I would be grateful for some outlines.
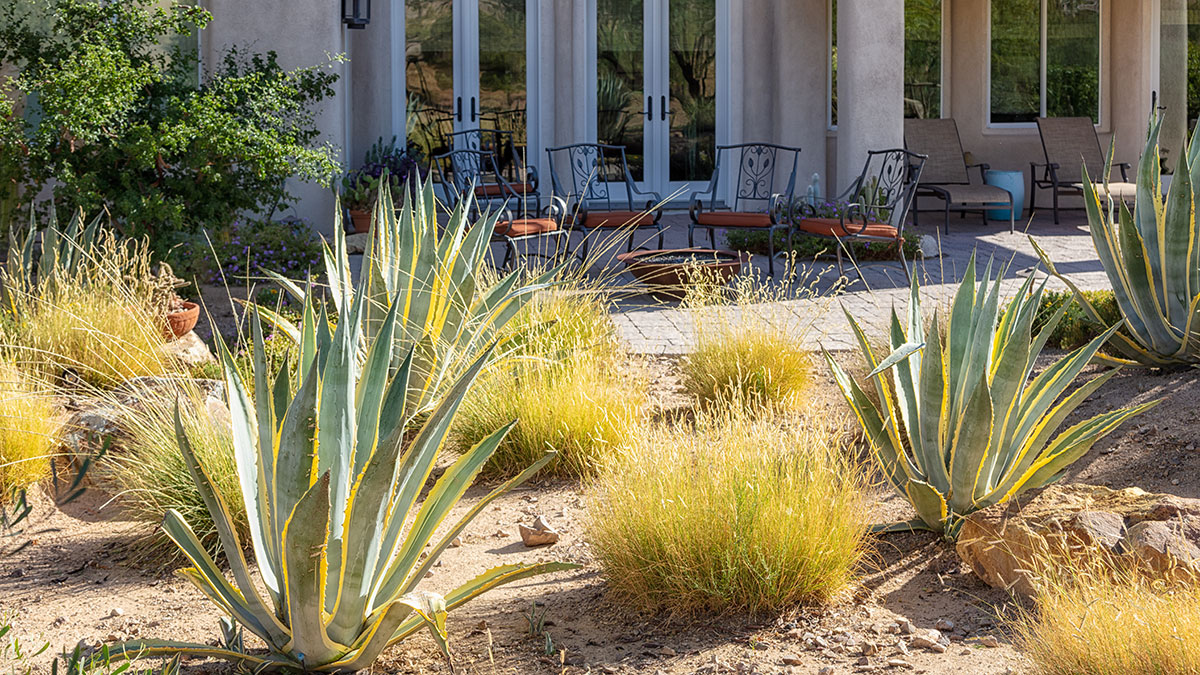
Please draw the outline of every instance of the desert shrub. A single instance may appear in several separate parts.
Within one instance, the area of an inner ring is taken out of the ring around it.
[[[1051,675],[1092,675],[1192,673],[1200,672],[1200,650],[1195,649],[1200,639],[1200,589],[1193,585],[1169,584],[1129,571],[1058,570],[1042,575],[1033,611],[1023,612],[1016,624],[1017,645],[1033,662],[1037,671]]]
[[[60,424],[51,393],[47,388],[23,374],[19,369],[7,362],[0,362],[0,501],[41,480],[46,474]]]
[[[773,611],[798,603],[819,603],[829,600],[852,579],[854,566],[863,555],[866,538],[864,472],[842,449],[846,441],[839,433],[811,421],[791,420],[785,423],[738,408],[701,412],[695,423],[645,429],[630,438],[626,446],[603,461],[589,492],[588,536],[611,590],[622,600],[641,610],[689,613],[707,610]]]
[[[1102,325],[1091,320],[1070,291],[1044,291],[1034,323],[1034,331],[1040,330],[1064,303],[1069,303],[1067,310],[1048,340],[1048,344],[1067,350],[1072,350],[1083,346],[1102,333],[1122,318],[1112,290],[1098,290],[1096,291],[1082,291],[1084,296],[1098,312],[1104,321]]]
[[[697,398],[701,403],[742,404],[754,407],[769,406],[794,406],[811,381],[811,356],[801,345],[804,326],[797,325],[790,314],[773,310],[778,301],[791,297],[789,290],[752,277],[741,277],[730,287],[699,284],[690,288],[683,303],[693,310],[696,337],[694,349],[679,362],[682,385],[687,393]]]
[[[46,378],[55,378],[67,371],[90,385],[108,387],[135,376],[168,374],[174,367],[164,351],[164,318],[154,311],[158,300],[150,267],[150,254],[147,242],[122,240],[107,230],[99,229],[93,242],[69,241],[63,247],[78,255],[78,264],[41,274],[36,285],[18,275],[4,274],[6,320],[0,326],[0,336],[19,365]]]
[[[215,228],[206,233],[178,235],[178,243],[171,246],[167,258],[173,265],[178,276],[189,282],[238,285],[249,279],[260,283],[265,277],[263,270],[270,270],[292,278],[305,278],[310,272],[323,271],[321,241],[309,223],[301,219],[271,220],[251,219],[237,221],[226,227]]]
[[[337,75],[327,64],[292,70],[281,68],[274,53],[250,54],[231,49],[207,64],[198,78],[197,34],[211,20],[210,12],[195,4],[149,0],[39,0],[7,3],[0,9],[0,61],[17,69],[11,84],[14,99],[31,101],[33,114],[10,118],[22,137],[19,154],[7,153],[5,173],[15,173],[26,205],[45,186],[51,184],[56,205],[66,213],[80,208],[93,213],[106,206],[124,235],[150,235],[157,251],[167,234],[227,225],[244,212],[268,215],[289,205],[288,179],[294,177],[326,183],[336,170],[333,149],[320,143],[315,117],[318,103],[332,94]]]
[[[831,239],[813,236],[794,232],[791,250],[797,260],[811,260],[821,257],[832,257],[836,255],[837,242]],[[845,242],[855,260],[860,262],[873,261],[893,261],[897,259],[896,244],[892,242],[874,242],[849,240]],[[726,233],[726,244],[731,250],[748,252],[757,255],[767,255],[769,251],[767,232],[748,230],[731,230]],[[911,234],[906,236],[902,244],[905,258],[911,261],[921,254],[919,236]],[[777,231],[774,235],[776,253],[788,253],[787,232]]]
[[[152,526],[146,533],[146,542],[155,549],[178,553],[158,525],[169,508],[176,510],[187,520],[204,546],[215,556],[219,546],[219,538],[212,519],[186,465],[175,435],[175,397],[148,395],[131,405],[112,402],[118,410],[121,428],[128,436],[119,452],[111,452],[93,469],[92,476],[98,486],[119,498],[124,514]],[[195,454],[227,506],[241,541],[248,545],[250,540],[244,504],[241,496],[233,450],[232,432],[227,421],[211,413],[198,389],[183,380],[180,400],[180,419]]]
[[[496,427],[518,419],[518,423],[495,451],[485,470],[495,474],[510,475],[518,472],[553,448],[559,454],[544,470],[573,477],[590,473],[597,460],[621,442],[642,416],[645,403],[645,381],[637,364],[619,348],[603,297],[587,292],[549,292],[533,300],[507,325],[504,336],[509,358],[483,375],[457,417],[454,435],[458,446],[466,449]]]

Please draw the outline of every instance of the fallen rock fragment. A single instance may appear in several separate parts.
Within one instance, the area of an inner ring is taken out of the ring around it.
[[[531,528],[524,525],[519,525],[519,531],[524,545],[528,547],[534,547],[547,545],[551,545],[559,541],[559,533],[549,525],[543,516],[537,516]]]

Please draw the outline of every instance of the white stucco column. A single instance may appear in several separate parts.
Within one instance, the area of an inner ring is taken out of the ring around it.
[[[837,21],[838,73],[837,191],[844,189],[861,170],[867,150],[903,147],[904,15],[904,0],[839,0]]]

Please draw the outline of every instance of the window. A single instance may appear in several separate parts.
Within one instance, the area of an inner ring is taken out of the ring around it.
[[[1100,84],[1100,0],[991,0],[990,87],[990,124],[1033,123],[1038,116],[1072,116],[1089,117],[1095,122],[1099,121]]]
[[[906,117],[936,118],[941,116],[942,82],[942,0],[905,0],[904,108]],[[830,99],[829,122],[831,129],[837,125],[837,0],[831,0],[829,40],[830,48]]]
[[[937,118],[941,116],[942,89],[942,0],[905,0],[905,50],[904,75],[905,118]]]

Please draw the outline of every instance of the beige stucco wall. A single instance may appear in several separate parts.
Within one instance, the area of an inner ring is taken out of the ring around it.
[[[260,52],[275,51],[283,68],[293,68],[328,63],[330,56],[345,52],[339,9],[335,3],[321,0],[256,0],[252,3],[236,0],[203,0],[202,4],[212,12],[214,19],[202,36],[201,55],[205,64],[216,63],[230,46],[238,46]],[[331,191],[316,185],[293,180],[292,192],[298,199],[291,213],[308,219],[317,230],[324,233],[332,232],[333,197]],[[322,134],[322,140],[338,148],[345,147],[346,117],[344,95],[347,80],[344,76],[334,87],[336,96],[325,101],[320,110],[317,125]],[[343,72],[344,66],[333,66]]]

